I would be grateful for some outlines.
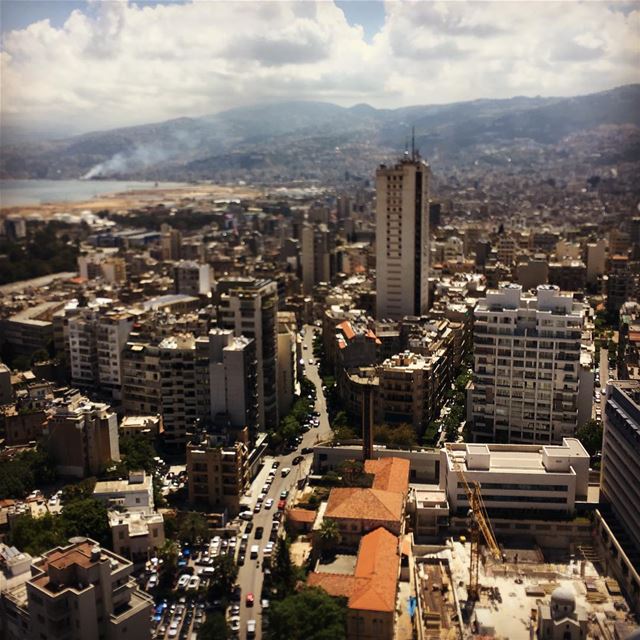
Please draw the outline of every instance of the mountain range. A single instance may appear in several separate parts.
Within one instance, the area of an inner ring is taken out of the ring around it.
[[[489,145],[507,146],[526,141],[535,145],[556,145],[567,136],[607,125],[640,127],[640,83],[598,93],[569,98],[549,97],[517,97],[502,100],[486,99],[442,105],[418,106],[379,110],[364,103],[348,108],[329,103],[298,101],[238,108],[199,118],[180,118],[158,123],[89,133],[52,141],[4,143],[0,160],[0,178],[104,178],[193,180],[197,179],[274,181],[297,179],[331,180],[346,175],[368,175],[375,164],[405,149],[413,128],[416,143],[426,157],[434,157],[445,163],[464,153]]]

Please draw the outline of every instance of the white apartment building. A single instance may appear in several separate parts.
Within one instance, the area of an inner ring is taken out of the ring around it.
[[[279,415],[286,415],[292,406],[298,382],[298,352],[299,348],[296,327],[296,318],[294,312],[278,312],[278,379],[277,386]]]
[[[94,488],[93,497],[106,503],[108,507],[120,507],[132,512],[151,514],[154,508],[152,476],[148,475],[143,471],[130,472],[128,480],[110,480],[97,482]]]
[[[545,285],[537,286],[537,295],[524,294],[519,284],[509,284],[487,292],[486,297],[478,301],[475,311],[474,340],[474,388],[472,394],[472,433],[476,441],[558,444],[566,437],[573,436],[581,418],[589,416],[590,412],[578,409],[592,402],[593,385],[583,369],[590,369],[589,363],[581,359],[581,343],[587,305],[573,300],[571,295],[560,293],[557,286]]]
[[[101,305],[84,308],[69,309],[66,313],[65,323],[70,371],[73,384],[84,387],[92,387],[99,386],[103,389],[111,390],[117,396],[122,383],[121,372],[121,354],[135,321],[134,315],[122,309],[109,310]]]
[[[109,523],[112,536],[113,548],[116,553],[131,560],[135,563],[146,562],[156,549],[160,549],[165,541],[164,522],[162,514],[154,513],[147,514],[138,512],[122,512],[113,510],[109,512]]]
[[[415,153],[410,157],[408,153],[392,167],[381,165],[376,172],[376,269],[377,319],[399,319],[407,315],[422,315],[428,311],[429,240],[429,198],[430,166]]]
[[[277,285],[273,280],[235,277],[218,279],[218,291],[221,292],[219,310],[219,323],[223,328],[232,329],[236,335],[255,339],[256,364],[258,395],[258,426],[261,431],[275,427],[278,423],[277,388],[277,312],[278,302]]]
[[[590,457],[578,439],[564,438],[561,446],[551,445],[455,444],[440,451],[440,489],[444,491],[452,514],[466,515],[469,505],[464,486],[457,473],[454,460],[458,463],[469,483],[478,482],[485,506],[490,515],[500,516],[509,512],[551,512],[569,515],[574,511],[577,502],[587,502]]]
[[[49,550],[32,564],[29,579],[2,593],[2,605],[5,621],[4,640],[35,640],[61,638],[72,640],[103,639],[108,640],[151,640],[151,614],[154,603],[152,597],[139,590],[131,575],[134,566],[130,561],[113,552],[100,548],[95,541],[85,538],[73,538],[69,545]]]

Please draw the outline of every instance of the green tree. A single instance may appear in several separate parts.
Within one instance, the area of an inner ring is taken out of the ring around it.
[[[320,538],[322,547],[326,550],[333,548],[341,543],[341,534],[338,525],[336,521],[325,517],[322,521],[320,528]]]
[[[112,544],[111,534],[109,525],[107,507],[103,502],[90,498],[82,498],[64,505],[60,518],[67,537],[80,536],[86,536],[95,540],[103,546],[110,548]]]
[[[18,517],[12,524],[9,536],[10,543],[20,550],[28,553],[33,556],[39,555],[46,551],[55,547],[67,544],[68,540],[60,517],[48,513],[38,518],[34,518],[29,514]]]
[[[187,513],[180,521],[178,530],[179,534],[179,539],[192,545],[207,538],[209,533],[206,518],[201,514],[193,511]]]
[[[586,449],[590,456],[592,456],[602,449],[603,430],[601,422],[596,420],[590,420],[576,430],[576,436]]]
[[[277,544],[271,568],[271,584],[276,590],[278,600],[283,598],[294,592],[297,580],[298,573],[295,567],[291,561],[290,552],[290,545],[286,539],[280,539]]]
[[[96,477],[91,477],[84,479],[77,483],[64,486],[62,490],[62,503],[66,504],[79,499],[91,498],[95,487],[96,481]]]
[[[157,455],[152,443],[146,437],[139,435],[121,437],[119,443],[120,452],[125,467],[127,471],[143,470],[151,474],[155,468],[155,461],[154,459]]]
[[[208,594],[210,599],[222,598],[230,594],[235,584],[238,574],[238,568],[232,557],[225,554],[221,554],[214,559],[212,566],[214,569],[214,579],[211,581]]]
[[[228,640],[231,636],[231,632],[223,613],[213,613],[208,615],[205,622],[198,632],[198,640]]]
[[[166,540],[157,552],[157,556],[162,562],[159,574],[159,578],[158,591],[162,593],[167,593],[171,591],[176,578],[179,551],[177,543],[171,540]]]
[[[342,598],[334,599],[321,589],[315,588],[305,588],[299,592],[291,595],[281,601],[272,603],[270,610],[268,638],[272,640],[280,640],[285,637],[289,640],[346,640],[346,601]]]

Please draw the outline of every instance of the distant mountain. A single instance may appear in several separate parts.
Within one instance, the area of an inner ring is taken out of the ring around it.
[[[635,84],[595,94],[569,98],[516,97],[504,100],[479,100],[442,105],[418,106],[395,109],[376,109],[364,103],[347,108],[328,103],[298,101],[238,108],[199,118],[181,118],[158,123],[90,133],[54,141],[4,144],[0,161],[0,178],[86,178],[255,180],[310,179],[335,179],[345,174],[368,175],[376,162],[402,150],[415,127],[416,141],[424,155],[451,158],[478,145],[508,144],[527,139],[541,145],[555,144],[565,136],[605,125],[640,125],[640,85]]]

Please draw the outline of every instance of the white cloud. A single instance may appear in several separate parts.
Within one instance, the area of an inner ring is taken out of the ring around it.
[[[368,43],[361,27],[349,25],[342,11],[330,2],[197,2],[139,7],[124,1],[93,2],[83,11],[74,11],[61,29],[44,20],[22,30],[4,34],[1,59],[2,113],[8,119],[39,124],[72,122],[84,130],[147,122],[186,115],[200,115],[243,104],[282,99],[316,99],[348,104],[365,101],[379,107],[517,95],[569,95],[589,92],[640,80],[640,13],[633,4],[621,7],[598,2],[388,2],[384,28]]]

